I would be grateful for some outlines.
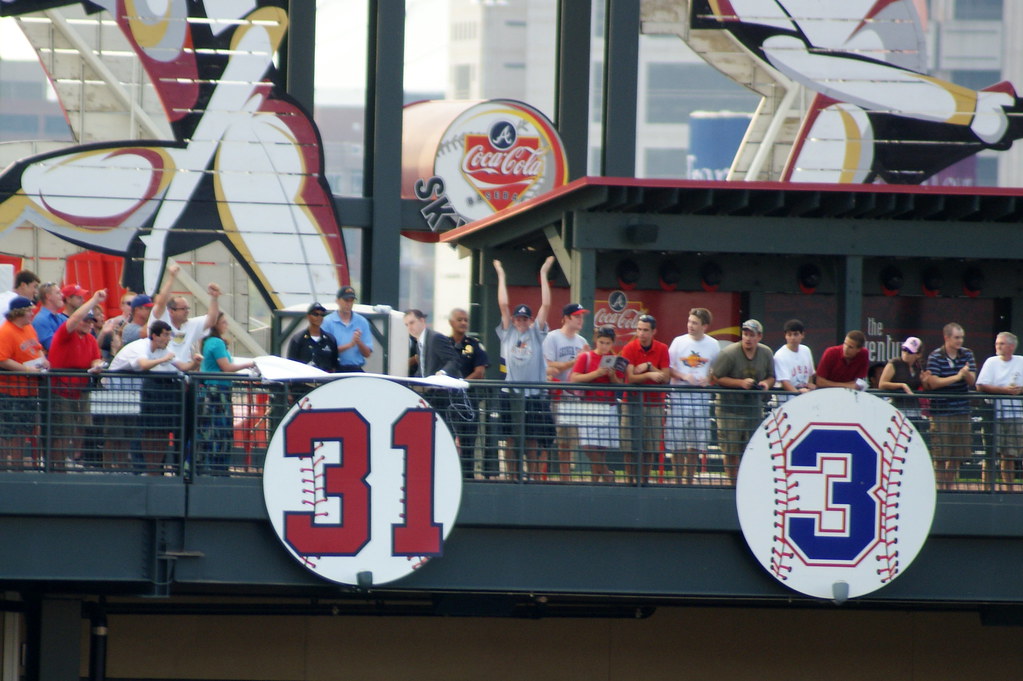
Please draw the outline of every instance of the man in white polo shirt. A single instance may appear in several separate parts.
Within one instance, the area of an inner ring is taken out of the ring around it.
[[[1004,396],[995,401],[995,419],[994,428],[1004,491],[1015,491],[1017,469],[1023,452],[1023,400],[1012,398],[1023,393],[1023,356],[1014,354],[1018,343],[1017,336],[1009,332],[1001,332],[996,335],[995,349],[996,354],[985,361],[977,377],[976,386],[979,392]]]

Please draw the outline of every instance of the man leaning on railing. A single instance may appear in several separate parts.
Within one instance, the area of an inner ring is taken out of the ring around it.
[[[725,456],[726,472],[734,484],[737,475],[739,460],[752,434],[763,418],[763,395],[775,385],[774,356],[769,347],[760,342],[763,336],[763,328],[759,320],[749,319],[741,325],[741,341],[732,344],[720,352],[712,366],[712,379],[715,384],[730,389],[720,395],[717,411],[718,440]]]
[[[0,378],[0,447],[6,467],[31,467],[37,458],[39,444],[37,435],[39,420],[38,381],[31,377],[20,375]],[[27,298],[19,295],[11,298],[6,314],[6,322],[0,325],[0,370],[12,372],[33,373],[44,371],[49,367],[43,348],[31,323],[34,315],[33,302]]]
[[[111,363],[110,370],[143,372],[147,375],[128,389],[137,390],[141,403],[136,422],[143,435],[143,450],[147,459],[145,473],[162,473],[165,461],[169,459],[173,463],[181,448],[178,438],[174,438],[174,451],[171,450],[170,437],[172,433],[181,434],[184,412],[183,388],[176,374],[195,369],[202,361],[202,355],[194,355],[191,361],[180,361],[168,347],[171,340],[172,328],[166,321],[158,320],[149,324],[149,337],[137,340],[124,346]]]
[[[932,398],[930,404],[933,434],[931,454],[934,461],[939,489],[954,489],[959,464],[972,454],[972,424],[970,412],[970,402],[966,395],[976,380],[976,366],[972,350],[963,346],[965,334],[962,326],[956,323],[948,323],[943,329],[943,345],[930,353],[926,366],[929,375],[924,382],[924,387],[929,391],[942,393],[942,397]]]
[[[995,348],[996,355],[986,360],[977,378],[977,389],[981,392],[1000,396],[995,402],[995,447],[999,458],[1003,491],[1011,491],[1015,488],[1017,474],[1023,452],[1023,400],[1017,397],[1023,392],[1023,356],[1014,354],[1018,344],[1017,336],[1009,332],[1002,332],[996,335]]]

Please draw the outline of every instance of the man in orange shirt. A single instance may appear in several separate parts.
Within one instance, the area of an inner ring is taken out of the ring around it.
[[[645,391],[640,395],[628,395],[629,401],[626,407],[626,432],[623,438],[627,441],[631,440],[631,447],[625,451],[634,452],[641,462],[641,480],[646,481],[655,452],[660,451],[663,445],[663,429],[665,393],[661,391]],[[638,318],[635,338],[622,349],[621,356],[629,361],[626,373],[626,383],[630,385],[651,386],[668,384],[670,377],[670,359],[667,345],[654,339],[656,332],[656,320],[652,315],[644,314]]]
[[[15,462],[21,463],[22,448],[26,439],[35,435],[38,422],[38,382],[27,376],[0,377],[0,458],[9,466]],[[11,300],[6,316],[7,323],[0,325],[0,371],[28,373],[39,372],[48,368],[43,348],[31,323],[34,315],[33,302],[24,296],[16,296]]]

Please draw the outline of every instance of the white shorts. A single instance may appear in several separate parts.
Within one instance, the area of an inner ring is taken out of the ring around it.
[[[599,447],[609,449],[619,448],[620,442],[620,420],[617,402],[581,402],[561,403],[559,410],[559,425],[578,427],[579,445],[583,448]]]
[[[665,429],[665,440],[666,448],[671,451],[693,450],[705,452],[709,446],[711,406],[712,394],[703,392],[690,392],[683,391],[672,393],[669,397],[668,417]]]

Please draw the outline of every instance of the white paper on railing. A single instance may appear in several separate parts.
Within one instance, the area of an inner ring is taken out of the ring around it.
[[[270,381],[322,380],[328,380],[332,375],[318,368],[299,362],[272,355],[266,355],[253,359],[263,378]]]
[[[313,381],[320,382],[355,377],[368,377],[381,378],[402,383],[408,383],[454,390],[467,389],[470,385],[468,381],[448,376],[437,375],[426,377],[397,377],[383,374],[369,373],[344,373],[332,374],[307,364],[271,355],[254,358],[256,365],[264,379],[270,381]]]

